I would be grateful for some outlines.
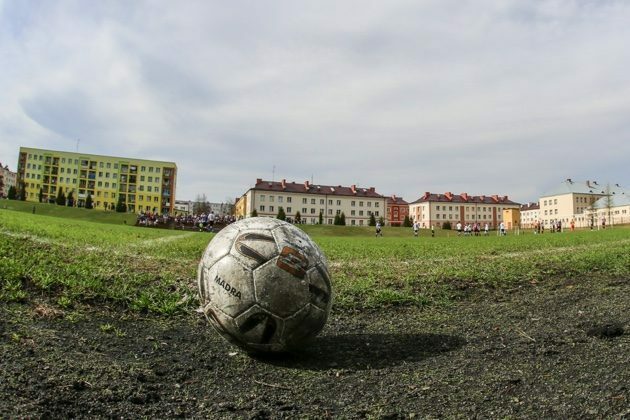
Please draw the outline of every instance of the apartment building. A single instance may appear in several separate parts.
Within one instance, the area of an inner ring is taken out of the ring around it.
[[[9,190],[12,186],[16,188],[17,177],[17,173],[10,170],[7,164],[3,167],[0,162],[0,197],[7,197]]]
[[[601,227],[603,219],[608,226],[630,223],[630,192],[626,191],[619,193],[611,194],[609,199],[607,195],[599,199],[593,204],[592,209],[587,209],[587,219],[592,215],[592,220],[594,225],[599,224]]]
[[[448,221],[453,227],[458,221],[464,224],[477,222],[483,224],[488,223],[490,228],[496,228],[503,218],[503,209],[519,209],[520,204],[509,200],[508,196],[488,195],[470,195],[464,192],[458,195],[447,192],[440,194],[426,192],[419,199],[409,204],[410,219],[417,221],[424,229],[432,226],[441,227]]]
[[[357,226],[365,226],[369,224],[369,219],[372,214],[377,218],[385,216],[386,206],[386,198],[375,191],[374,187],[362,188],[355,185],[347,186],[333,186],[312,184],[308,181],[301,183],[283,181],[266,181],[258,178],[254,186],[247,191],[235,204],[236,218],[250,217],[255,210],[258,216],[265,217],[276,217],[281,206],[288,218],[294,221],[299,211],[302,223],[317,224],[321,213],[322,224],[334,224],[335,215],[345,214],[346,225]]]
[[[590,225],[591,221],[591,211],[594,204],[603,197],[609,196],[614,197],[614,196],[624,194],[623,188],[618,184],[601,184],[596,181],[586,181],[576,182],[569,178],[562,182],[553,189],[540,197],[540,219],[541,223],[547,226],[551,223],[559,220],[563,223],[570,223],[573,219],[577,227],[586,227]]]
[[[53,202],[61,189],[66,197],[72,192],[74,206],[83,207],[89,194],[95,209],[102,210],[114,210],[120,198],[129,212],[150,211],[164,213],[173,213],[175,202],[175,191],[177,175],[177,165],[173,162],[157,161],[123,157],[118,157],[21,147],[19,153],[17,173],[17,181],[19,193],[25,193],[27,201]]]
[[[539,220],[540,208],[539,203],[526,203],[521,205],[520,210],[521,223],[521,227],[525,229],[529,229],[534,228]]]
[[[391,196],[387,198],[386,203],[387,208],[386,211],[386,223],[392,226],[402,226],[405,219],[405,217],[409,215],[409,204],[403,199],[395,195],[391,195]]]

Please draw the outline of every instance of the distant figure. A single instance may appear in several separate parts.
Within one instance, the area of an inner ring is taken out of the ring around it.
[[[419,224],[416,220],[416,222],[414,222],[413,227],[414,236],[417,237],[418,237],[419,228]]]
[[[33,214],[35,214],[36,210],[36,208],[37,207],[33,206],[32,211]]]
[[[504,222],[501,222],[499,228],[500,234],[501,236],[505,236],[506,234]]]
[[[488,236],[489,232],[489,226],[487,222],[486,221],[484,228],[484,236]]]
[[[433,223],[431,226],[431,236],[434,237],[435,235],[435,227]]]
[[[606,227],[606,221],[605,217],[602,217],[602,229],[605,229]]]
[[[570,229],[572,232],[575,231],[575,221],[573,218],[570,223]]]
[[[376,226],[376,233],[375,235],[376,237],[381,236],[382,238],[382,233],[380,221],[377,221]]]
[[[458,221],[456,225],[457,235],[460,236],[460,234],[461,236],[462,226],[461,222]]]

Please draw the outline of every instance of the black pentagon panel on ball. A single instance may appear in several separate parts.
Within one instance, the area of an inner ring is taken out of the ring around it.
[[[283,320],[259,306],[256,305],[234,319],[238,330],[237,338],[247,349],[259,351],[276,351],[282,349],[284,345],[282,339],[282,332],[284,328],[284,324]]]

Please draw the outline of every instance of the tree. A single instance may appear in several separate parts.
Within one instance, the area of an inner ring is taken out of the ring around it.
[[[345,214],[343,211],[340,216],[340,225],[346,226],[344,225],[346,225]]]
[[[408,215],[406,215],[403,222],[403,226],[405,227],[409,227],[413,226],[413,225]]]
[[[93,209],[93,203],[92,199],[91,194],[88,193],[87,198],[86,196],[85,207],[87,209]]]
[[[374,213],[371,213],[370,216],[368,224],[370,226],[376,226],[376,219]]]
[[[612,226],[611,215],[611,209],[614,205],[613,200],[612,194],[611,196],[610,184],[607,184],[605,191],[604,204],[606,210],[607,224],[610,228]]]
[[[63,191],[63,188],[60,187],[58,191],[57,197],[55,201],[57,205],[65,205],[66,199],[65,195]]]
[[[301,213],[298,211],[297,210],[295,217],[295,223],[300,224],[302,220],[301,219]]]
[[[20,184],[20,188],[21,194],[20,192],[19,199],[22,201],[26,201],[26,186],[25,182],[22,181]]]
[[[38,200],[41,204],[43,201],[43,190],[44,189],[40,188],[38,196]]]
[[[258,213],[257,213],[256,209],[252,209],[254,210],[251,213],[251,217],[258,217]]]
[[[284,221],[286,220],[286,214],[282,206],[280,207],[279,207],[277,216],[275,217],[278,219]]]
[[[9,187],[8,194],[8,199],[13,200],[15,200],[17,196],[17,194],[16,187],[12,185],[12,186]]]
[[[318,222],[321,226],[323,223],[323,214],[321,210],[320,210]]]
[[[447,230],[451,230],[452,228],[450,221],[445,221],[442,225],[442,229]]]
[[[126,205],[125,203],[123,194],[119,194],[118,197],[118,199],[115,210],[120,213],[125,213],[127,209],[126,210]]]
[[[68,193],[66,205],[70,207],[72,207],[74,204],[73,191],[71,191]]]
[[[205,194],[200,194],[202,195],[197,195],[196,199],[193,205],[193,213],[196,214],[200,214],[204,213],[206,214],[210,213],[210,205],[208,202]]]
[[[340,221],[340,214],[336,214],[334,218],[333,224],[335,225],[339,225],[341,224]]]

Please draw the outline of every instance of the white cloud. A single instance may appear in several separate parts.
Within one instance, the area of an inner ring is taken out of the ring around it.
[[[590,179],[608,176],[612,182],[628,183],[626,165],[630,150],[626,120],[630,110],[630,54],[625,45],[630,36],[630,6],[624,2],[550,1],[417,2],[395,1],[385,3],[347,2],[122,2],[88,3],[76,1],[32,2],[0,1],[0,61],[4,63],[0,78],[0,160],[14,166],[19,145],[73,150],[79,137],[82,152],[177,161],[179,167],[178,198],[191,199],[202,193],[216,201],[242,194],[258,177],[271,178],[274,164],[276,177],[300,182],[313,176],[316,183],[375,186],[380,193],[401,195],[411,201],[427,190],[509,195],[518,201],[534,200],[544,189],[567,177]]]

